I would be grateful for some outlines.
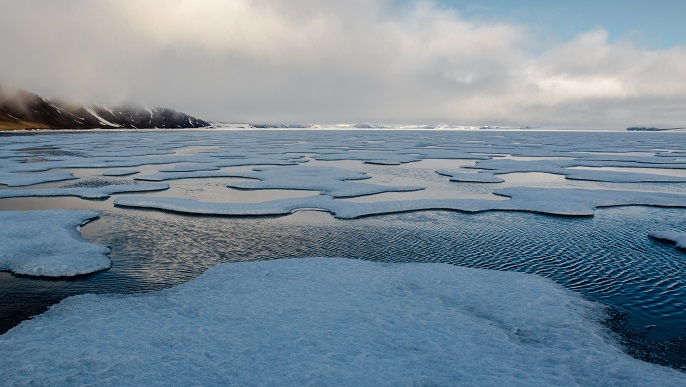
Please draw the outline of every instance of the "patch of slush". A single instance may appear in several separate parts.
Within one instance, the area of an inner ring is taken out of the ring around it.
[[[593,216],[595,208],[606,207],[636,205],[670,207],[686,207],[686,195],[666,193],[635,191],[577,189],[573,188],[538,188],[516,187],[493,191],[497,195],[509,197],[510,200],[463,199],[432,199],[402,200],[366,203],[339,200],[323,195],[300,198],[275,200],[256,203],[211,203],[182,198],[138,197],[123,197],[115,200],[115,205],[125,207],[150,208],[184,213],[235,216],[287,215],[299,210],[316,209],[326,211],[341,219],[351,219],[366,216],[413,211],[438,210],[450,210],[468,212],[499,211],[523,211],[565,216]]]
[[[92,211],[54,210],[43,211],[0,211],[0,270],[7,270],[23,275],[56,277],[81,275],[109,268],[111,264],[107,256],[109,249],[105,246],[88,242],[82,238],[78,230],[80,226],[97,217],[99,213]]]
[[[686,250],[686,232],[668,231],[658,231],[649,233],[649,236],[655,239],[669,241],[675,243],[676,247],[682,249]]]
[[[102,186],[91,186],[79,187],[57,188],[35,189],[11,190],[0,190],[0,198],[35,197],[68,196],[74,196],[86,199],[105,199],[114,194],[125,193],[158,191],[169,189],[169,185],[165,183],[156,183],[154,184],[114,184]]]
[[[309,258],[221,264],[189,283],[166,290],[137,296],[82,295],[68,298],[45,313],[16,327],[0,337],[0,366],[3,370],[3,383],[10,385],[57,385],[76,384],[119,385],[441,385],[468,384],[491,385],[634,385],[673,386],[686,384],[686,375],[675,370],[639,361],[621,352],[598,322],[604,315],[604,309],[545,279],[527,274],[473,269],[443,264],[385,264],[335,258]]]

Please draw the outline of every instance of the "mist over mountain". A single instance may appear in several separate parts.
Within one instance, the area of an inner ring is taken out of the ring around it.
[[[47,99],[24,90],[14,90],[0,86],[0,130],[39,129],[92,129],[96,128],[111,129],[118,128],[127,129],[150,128],[196,128],[210,126],[208,122],[170,108],[154,107],[126,106],[112,107],[95,104],[76,104],[54,99]]]

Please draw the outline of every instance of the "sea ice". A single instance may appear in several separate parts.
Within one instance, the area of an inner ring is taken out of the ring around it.
[[[22,173],[0,172],[0,183],[12,187],[27,186],[45,183],[78,179],[70,173],[66,172],[38,173]]]
[[[254,168],[254,172],[242,174],[242,177],[252,178],[259,181],[233,182],[226,186],[241,189],[283,189],[319,191],[323,194],[335,197],[350,197],[370,195],[386,192],[404,192],[421,190],[425,187],[413,186],[387,186],[374,184],[350,182],[353,180],[363,180],[371,178],[366,173],[331,167],[295,166],[271,168]]]
[[[473,173],[465,173],[453,172],[445,170],[439,170],[435,172],[441,175],[450,177],[450,181],[461,182],[489,183],[499,183],[504,181],[504,180],[490,173],[483,172]]]
[[[113,170],[109,170],[102,173],[103,176],[127,176],[139,173],[139,171],[134,169],[111,169]]]
[[[676,247],[682,249],[686,250],[686,232],[668,231],[657,231],[649,233],[650,237],[660,240],[666,240],[675,243]]]
[[[449,210],[469,212],[498,211],[521,211],[568,216],[593,216],[595,208],[604,207],[636,205],[671,207],[686,207],[686,195],[668,193],[614,190],[599,190],[564,188],[541,188],[515,187],[493,191],[498,195],[509,197],[510,200],[463,199],[425,199],[388,201],[368,203],[360,203],[336,199],[323,195],[302,198],[284,199],[255,203],[216,203],[200,202],[192,199],[161,197],[123,197],[115,200],[115,205],[125,207],[152,208],[183,213],[225,215],[233,216],[286,215],[298,210],[309,209],[318,209],[329,212],[339,219],[351,219],[365,216],[414,211],[435,210]]]
[[[18,274],[55,277],[85,274],[105,269],[110,267],[110,261],[107,256],[109,249],[105,246],[88,242],[81,237],[78,228],[89,221],[98,217],[98,213],[91,211],[57,210],[47,210],[45,211],[0,211],[0,270],[9,270]]]
[[[33,197],[70,196],[74,196],[86,199],[105,199],[114,194],[123,193],[158,191],[169,189],[169,185],[165,183],[156,183],[154,184],[115,184],[97,187],[80,187],[60,188],[42,189],[0,190],[0,198]]]
[[[68,298],[35,319],[29,319],[0,337],[0,367],[3,371],[3,384],[12,385],[375,385],[621,385],[675,386],[686,384],[686,375],[675,370],[636,360],[621,352],[598,321],[603,318],[605,309],[545,279],[521,273],[480,270],[442,264],[385,264],[334,258],[308,258],[217,265],[195,280],[168,290],[138,295],[85,295]]]

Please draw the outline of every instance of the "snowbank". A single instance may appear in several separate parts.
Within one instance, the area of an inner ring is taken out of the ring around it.
[[[47,211],[0,211],[0,270],[9,270],[18,274],[55,277],[85,274],[109,268],[111,264],[107,256],[109,249],[105,246],[88,242],[81,237],[78,227],[97,217],[99,213],[92,211],[49,210]]]
[[[686,376],[678,371],[633,359],[610,344],[596,320],[602,315],[601,307],[535,275],[472,269],[440,264],[384,264],[332,258],[313,258],[225,264],[213,268],[195,281],[164,291],[134,296],[83,295],[67,299],[39,317],[25,322],[0,337],[0,366],[5,384],[68,385],[404,385],[463,384],[494,385],[685,385]]]

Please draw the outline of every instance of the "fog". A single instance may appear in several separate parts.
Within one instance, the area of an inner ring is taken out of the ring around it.
[[[317,1],[229,0],[108,0],[22,1],[0,0],[0,51],[0,82],[50,97],[109,104],[132,103],[170,107],[205,119],[260,123],[288,122],[309,123],[373,122],[378,123],[450,123],[470,125],[514,125],[597,128],[635,126],[686,126],[683,108],[686,104],[686,46],[655,50],[624,40],[610,43],[603,27],[581,32],[566,42],[534,35],[525,24],[463,19],[458,11],[422,1],[400,3],[388,0]]]

